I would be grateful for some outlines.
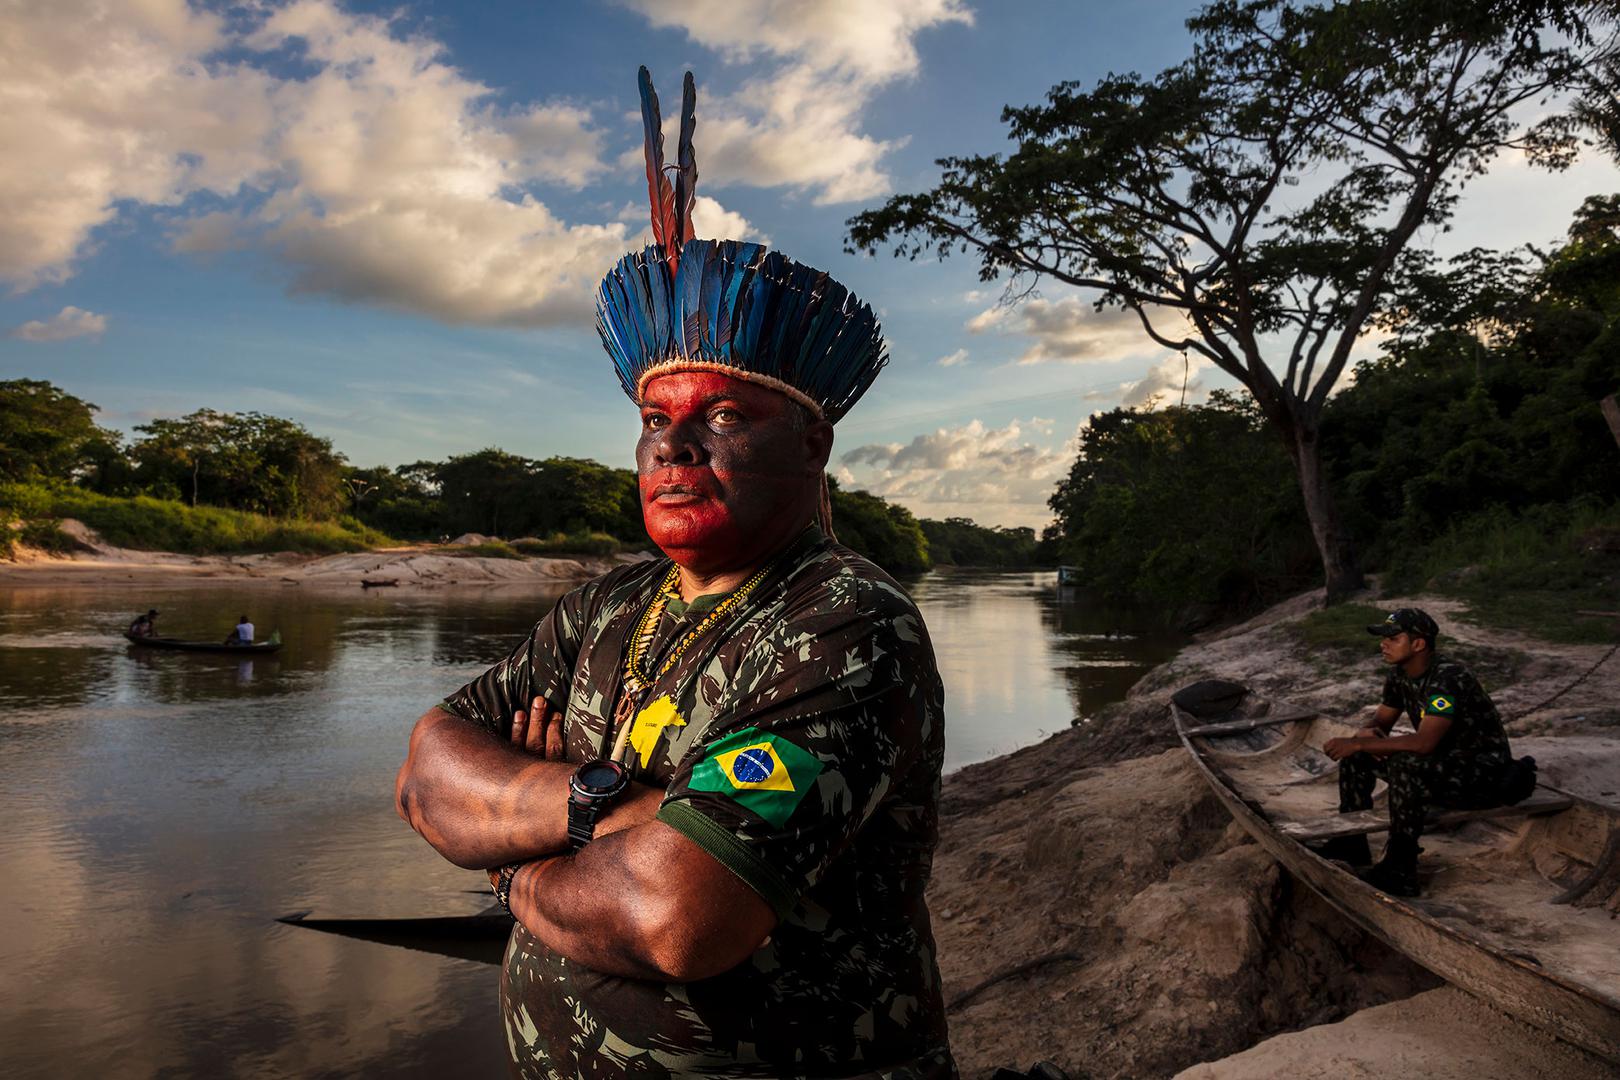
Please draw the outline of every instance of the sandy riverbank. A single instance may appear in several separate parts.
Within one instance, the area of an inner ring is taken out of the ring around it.
[[[1275,1076],[1454,1076],[1477,1080],[1542,1077],[1576,1080],[1614,1075],[1613,1068],[1470,1000],[1353,927],[1283,872],[1233,825],[1175,742],[1165,702],[1171,690],[1199,678],[1218,676],[1343,717],[1375,703],[1382,674],[1370,643],[1366,657],[1306,655],[1287,628],[1321,603],[1305,595],[1238,627],[1199,640],[1140,681],[1127,700],[1086,726],[953,775],[945,784],[943,836],[930,895],[951,1012],[951,1036],[965,1077],[986,1077],[994,1066],[1051,1058],[1079,1077],[1168,1077],[1206,1062],[1186,1075],[1204,1080]],[[1534,753],[1548,782],[1620,806],[1620,657],[1603,666],[1549,707],[1533,708],[1568,685],[1608,651],[1601,646],[1562,646],[1467,624],[1453,601],[1425,596],[1379,601],[1386,606],[1421,605],[1437,617],[1450,640],[1484,657],[1510,657],[1511,681],[1487,679],[1520,753]]]
[[[236,584],[335,586],[357,588],[366,582],[394,588],[428,589],[452,586],[537,585],[583,581],[595,577],[623,561],[646,556],[495,558],[457,554],[469,544],[421,545],[321,556],[285,552],[241,555],[191,555],[120,548],[107,543],[82,523],[69,519],[61,523],[62,530],[76,543],[77,551],[60,557],[21,547],[15,560],[0,560],[0,585],[162,585],[220,581]]]

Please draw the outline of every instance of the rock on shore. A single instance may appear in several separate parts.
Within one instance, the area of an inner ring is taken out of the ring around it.
[[[1432,1075],[1399,1062],[1446,1059],[1458,1036],[1445,1034],[1451,1016],[1499,1017],[1482,1004],[1452,1011],[1440,980],[1360,931],[1286,874],[1235,827],[1174,740],[1165,702],[1171,689],[1209,675],[1228,678],[1335,715],[1350,716],[1376,703],[1382,673],[1370,646],[1366,658],[1305,655],[1287,626],[1320,605],[1320,594],[1295,599],[1248,623],[1198,641],[1142,679],[1126,700],[1085,725],[1009,755],[958,771],[945,780],[941,842],[929,897],[950,1010],[951,1038],[964,1078],[985,1077],[997,1067],[1053,1059],[1079,1078],[1168,1077],[1203,1062],[1241,1054],[1192,1077]],[[1535,752],[1548,779],[1593,798],[1620,798],[1620,659],[1601,667],[1549,708],[1531,708],[1574,680],[1608,651],[1595,646],[1557,646],[1464,623],[1454,602],[1428,596],[1379,601],[1386,606],[1420,605],[1436,615],[1452,642],[1521,655],[1512,683],[1489,682],[1521,752]],[[1553,1040],[1502,1016],[1492,1039],[1469,1052],[1465,1070],[1431,1073],[1480,1080],[1544,1076],[1569,1080],[1613,1073],[1586,1054],[1556,1043],[1556,1055],[1536,1049]],[[1402,1017],[1383,1057],[1369,1031],[1392,1016]],[[1268,1036],[1303,1030],[1258,1047]]]

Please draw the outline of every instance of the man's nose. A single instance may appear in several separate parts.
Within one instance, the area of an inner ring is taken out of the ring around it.
[[[691,465],[700,463],[703,459],[702,443],[697,439],[690,423],[682,422],[672,422],[660,432],[654,446],[655,461],[660,465]]]

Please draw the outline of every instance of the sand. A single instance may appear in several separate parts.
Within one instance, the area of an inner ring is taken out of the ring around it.
[[[235,585],[300,585],[357,588],[368,582],[390,588],[429,589],[453,586],[540,585],[586,581],[623,562],[649,557],[645,555],[552,557],[512,559],[459,555],[456,549],[488,539],[471,534],[447,545],[419,545],[325,556],[303,555],[289,552],[245,555],[189,555],[120,548],[105,542],[94,531],[76,520],[64,519],[59,526],[74,540],[77,550],[63,557],[23,548],[14,560],[0,560],[0,585],[159,585],[222,581]]]
[[[1197,1065],[1178,1074],[1176,1080],[1365,1080],[1399,1077],[1427,1080],[1515,1080],[1532,1077],[1556,1077],[1560,1080],[1613,1080],[1620,1068],[1588,1056],[1447,986],[1358,1013],[1343,1021],[1274,1037],[1249,1050],[1217,1062]]]

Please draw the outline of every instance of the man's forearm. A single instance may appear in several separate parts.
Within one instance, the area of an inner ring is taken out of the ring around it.
[[[454,863],[469,868],[484,868],[563,850],[567,845],[565,814],[547,814],[542,809],[552,804],[565,808],[570,765],[547,762],[437,708],[422,718],[412,733],[408,755],[396,781],[396,803],[399,814],[441,854]]]
[[[437,708],[419,722],[412,734],[408,756],[396,780],[396,803],[399,814],[441,854],[458,865],[469,868],[486,868],[567,850],[566,824],[568,781],[576,765],[545,760]],[[598,833],[606,834],[652,818],[663,793],[643,785],[633,785],[630,791],[598,824]]]
[[[596,971],[633,978],[680,982],[710,977],[737,965],[766,938],[775,922],[769,908],[749,888],[727,878],[735,891],[749,899],[741,905],[692,888],[678,855],[678,848],[695,848],[691,841],[662,822],[652,821],[593,842],[577,855],[538,860],[521,867],[512,882],[508,903],[515,918],[550,950]]]

